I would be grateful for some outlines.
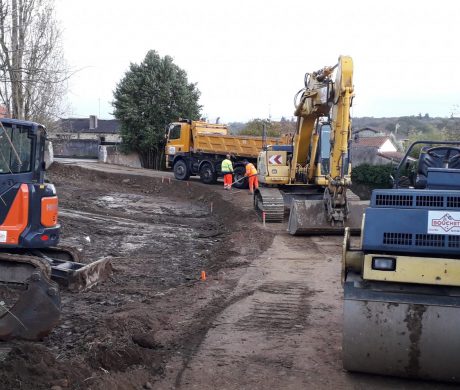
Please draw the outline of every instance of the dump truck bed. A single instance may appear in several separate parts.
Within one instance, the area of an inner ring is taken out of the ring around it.
[[[251,136],[222,135],[220,134],[202,134],[194,134],[194,148],[196,152],[219,154],[231,153],[236,156],[248,157],[253,158],[257,158],[260,151],[262,150],[263,142],[261,137]],[[266,144],[273,145],[286,144],[283,138],[278,138],[270,137],[266,139]]]

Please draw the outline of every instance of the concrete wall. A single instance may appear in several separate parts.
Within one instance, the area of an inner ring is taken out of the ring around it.
[[[53,138],[58,139],[68,139],[66,140],[72,139],[95,140],[100,141],[103,137],[105,142],[117,142],[117,143],[121,142],[121,137],[119,134],[107,133],[81,133],[83,132],[77,133],[58,133],[56,132],[51,134]]]
[[[125,154],[121,152],[117,146],[99,145],[99,151],[98,156],[99,162],[111,164],[115,164],[120,165],[137,168],[141,168],[142,166],[139,157],[137,153],[133,153]]]
[[[89,158],[98,158],[99,140],[74,139],[66,140],[53,139],[53,144],[54,156],[59,157]]]

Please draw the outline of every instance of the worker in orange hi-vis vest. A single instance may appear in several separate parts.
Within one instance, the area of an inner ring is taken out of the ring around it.
[[[243,161],[246,169],[245,176],[248,177],[250,194],[254,194],[254,189],[257,189],[259,185],[258,186],[257,170],[254,165],[246,160]]]

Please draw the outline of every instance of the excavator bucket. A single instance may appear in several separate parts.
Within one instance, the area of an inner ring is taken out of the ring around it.
[[[333,226],[330,221],[327,221],[324,200],[303,200],[293,199],[291,205],[288,226],[288,232],[292,235],[343,235],[346,227],[350,228],[351,234],[359,234],[361,230],[362,218],[365,210],[368,205],[367,201],[349,201],[349,214],[347,219],[343,225],[337,225]]]
[[[71,291],[83,291],[109,278],[112,272],[112,268],[110,258],[103,258],[91,263],[85,264],[80,262],[79,253],[72,248],[66,247],[58,247],[56,248],[47,248],[34,251],[37,255],[46,259],[51,266],[51,278],[61,286]]]
[[[0,340],[4,341],[16,338],[31,340],[39,340],[46,336],[59,322],[61,307],[58,285],[50,279],[51,270],[48,264],[40,259],[32,257],[26,259],[22,256],[7,254],[0,254]]]
[[[65,287],[71,291],[80,291],[85,290],[107,279],[111,275],[112,271],[111,263],[109,258],[104,258],[88,264],[55,260],[52,267],[52,278],[57,281],[60,285]]]
[[[458,326],[460,322],[460,297],[458,293],[438,286],[431,288],[419,287],[410,291],[403,288],[388,290],[379,285],[370,286],[358,281],[347,280],[345,284],[344,309],[343,364],[346,370],[413,378],[460,382],[460,340]]]

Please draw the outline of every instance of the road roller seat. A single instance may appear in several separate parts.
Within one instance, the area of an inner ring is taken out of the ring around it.
[[[424,189],[428,187],[428,177],[430,171],[430,177],[433,178],[448,168],[450,174],[456,170],[460,170],[460,148],[453,147],[439,146],[441,147],[423,148],[421,150],[418,163],[417,176],[415,184],[415,188]],[[437,187],[442,184],[437,177]],[[451,183],[448,181],[444,184],[449,188]],[[442,175],[448,179],[448,175]]]

